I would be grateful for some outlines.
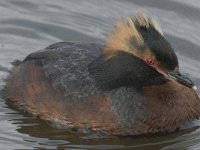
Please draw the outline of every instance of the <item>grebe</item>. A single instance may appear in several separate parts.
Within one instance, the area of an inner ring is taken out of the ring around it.
[[[137,14],[137,15],[126,19],[122,19],[115,25],[114,29],[108,37],[104,45],[96,44],[85,44],[69,42],[63,42],[54,44],[40,51],[35,52],[29,55],[22,61],[15,64],[4,88],[4,98],[11,101],[20,108],[38,116],[43,119],[62,124],[69,128],[81,128],[93,131],[101,131],[115,135],[136,135],[160,132],[178,128],[185,123],[199,118],[200,114],[200,103],[199,98],[196,92],[193,88],[194,84],[190,79],[179,72],[179,66],[177,57],[172,47],[163,34],[155,19],[144,14]]]

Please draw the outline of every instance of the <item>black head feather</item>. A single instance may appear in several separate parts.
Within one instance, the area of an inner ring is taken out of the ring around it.
[[[150,25],[148,28],[144,27],[138,27],[138,30],[142,36],[144,40],[144,44],[145,42],[148,48],[149,46],[150,51],[155,55],[156,59],[164,65],[166,69],[170,70],[174,70],[178,65],[178,60],[176,55],[173,49],[170,44],[163,35],[154,28],[154,26]]]
[[[153,68],[149,66],[142,60],[130,54],[123,51],[118,51],[114,56],[106,60],[106,56],[102,55],[100,56],[90,64],[89,63],[88,69],[90,74],[95,80],[97,84],[97,86],[104,90],[109,89],[113,89],[118,88],[124,86],[133,86],[137,88],[138,88],[149,85],[156,85],[164,83],[167,80]]]

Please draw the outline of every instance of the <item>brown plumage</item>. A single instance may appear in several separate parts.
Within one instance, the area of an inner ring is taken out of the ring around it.
[[[185,123],[199,118],[200,114],[200,103],[198,95],[193,89],[194,84],[190,79],[179,72],[178,60],[176,55],[171,46],[165,38],[161,30],[155,20],[142,14],[120,20],[116,25],[103,46],[96,44],[84,44],[68,42],[58,43],[50,46],[43,50],[31,54],[25,58],[22,62],[15,65],[4,89],[4,97],[20,108],[29,112],[37,115],[43,119],[59,123],[68,128],[82,128],[94,131],[102,131],[116,135],[135,135],[161,132],[171,130],[178,128]]]

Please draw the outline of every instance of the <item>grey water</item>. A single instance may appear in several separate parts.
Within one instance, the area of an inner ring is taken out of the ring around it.
[[[76,150],[99,149],[116,149],[123,150],[127,149],[146,150],[154,150],[159,149],[163,150],[172,149],[192,149],[196,150],[200,149],[200,121],[195,122],[198,127],[182,131],[164,135],[158,135],[143,137],[102,137],[96,134],[82,134],[75,132],[71,132],[53,127],[46,122],[34,117],[29,114],[22,112],[10,107],[2,97],[1,93],[6,79],[12,66],[10,63],[17,59],[21,60],[30,53],[44,48],[51,44],[62,41],[71,41],[88,42],[103,43],[106,36],[112,28],[113,23],[117,22],[117,18],[131,16],[138,12],[143,11],[151,15],[156,17],[160,24],[166,37],[170,42],[178,55],[181,70],[190,76],[196,84],[199,90],[200,88],[200,0],[105,0],[1,0],[0,3],[0,150],[27,149],[65,149]],[[198,93],[200,96],[200,92],[198,89]]]

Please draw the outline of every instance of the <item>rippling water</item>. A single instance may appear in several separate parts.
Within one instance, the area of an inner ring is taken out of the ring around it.
[[[200,90],[200,51],[200,0],[142,0],[85,0],[0,0],[0,90],[4,84],[4,80],[8,74],[8,70],[12,67],[9,63],[17,59],[22,59],[28,54],[34,51],[44,48],[53,43],[63,41],[74,41],[102,43],[107,35],[116,19],[123,16],[129,16],[134,14],[139,11],[143,11],[155,16],[159,21],[164,32],[167,38],[172,44],[178,55],[182,71],[190,75]],[[159,149],[200,149],[200,128],[196,128],[166,135],[157,135],[149,137],[140,137],[136,138],[130,137],[105,137],[95,134],[82,134],[70,132],[52,127],[45,122],[33,117],[26,113],[17,111],[13,108],[8,107],[4,100],[0,98],[0,149],[74,149],[78,150],[93,149],[136,149],[140,150]],[[199,120],[195,124],[200,125]]]

